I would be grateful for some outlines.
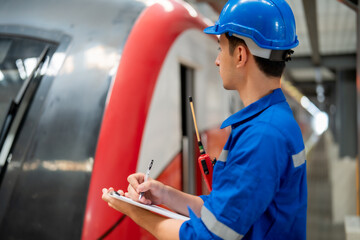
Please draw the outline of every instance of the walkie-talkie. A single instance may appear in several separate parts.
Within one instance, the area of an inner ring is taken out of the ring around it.
[[[216,160],[212,161],[210,157],[205,151],[200,138],[197,126],[192,97],[189,97],[190,106],[192,113],[194,124],[196,134],[200,153],[200,155],[198,159],[198,163],[203,177],[205,181],[207,187],[210,192],[212,190],[212,187],[213,166],[215,164]]]

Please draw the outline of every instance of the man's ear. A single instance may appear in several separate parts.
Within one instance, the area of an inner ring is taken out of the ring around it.
[[[238,45],[236,49],[234,54],[236,58],[235,59],[236,63],[236,67],[243,67],[247,61],[247,60],[249,56],[248,54],[249,54],[246,47],[242,45]]]

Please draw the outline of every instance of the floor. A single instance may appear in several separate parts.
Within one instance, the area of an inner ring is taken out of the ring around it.
[[[307,240],[341,240],[345,239],[345,235],[344,224],[333,224],[331,217],[331,190],[328,172],[328,162],[325,153],[324,155],[325,148],[324,144],[325,142],[322,136],[319,141],[309,153],[307,157],[308,191],[308,205],[307,228]]]

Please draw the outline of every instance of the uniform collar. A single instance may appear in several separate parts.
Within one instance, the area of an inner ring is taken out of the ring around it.
[[[220,128],[224,128],[247,119],[261,112],[267,108],[273,105],[281,102],[286,101],[286,99],[281,89],[279,88],[278,88],[268,95],[249,105],[238,112],[232,115],[223,122]]]

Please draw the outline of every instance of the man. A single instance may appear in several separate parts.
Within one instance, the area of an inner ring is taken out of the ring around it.
[[[108,193],[114,189],[103,189],[103,199],[112,207],[128,216],[159,239],[306,239],[306,218],[307,196],[305,152],[301,132],[293,117],[291,110],[280,88],[280,79],[286,62],[290,57],[291,49],[298,45],[295,29],[294,17],[290,8],[284,0],[230,0],[224,7],[215,26],[204,29],[205,33],[219,35],[219,53],[215,63],[219,68],[224,88],[230,90],[237,90],[244,104],[245,108],[226,119],[221,127],[231,126],[231,134],[214,168],[212,191],[210,195],[198,197],[181,192],[154,180],[150,180],[144,183],[144,174],[136,173],[128,177],[129,185],[127,194],[120,190],[120,194],[137,200],[140,192],[147,192],[139,201],[146,204],[163,204],[177,212],[191,217],[189,221],[168,219],[109,197]]]

